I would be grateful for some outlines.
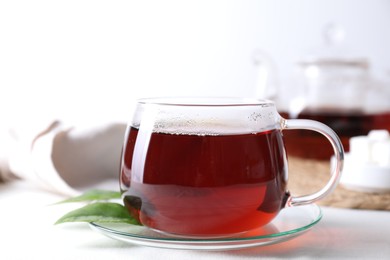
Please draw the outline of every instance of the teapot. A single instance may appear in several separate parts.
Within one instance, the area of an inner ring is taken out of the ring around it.
[[[291,119],[293,118],[317,120],[331,127],[339,136],[346,151],[349,151],[349,139],[354,136],[367,135],[371,130],[380,129],[390,130],[390,84],[381,83],[371,75],[369,59],[356,56],[347,56],[345,52],[333,47],[334,43],[340,38],[341,33],[332,27],[326,31],[327,41],[332,43],[323,55],[312,56],[298,61],[295,65],[293,80],[282,86],[275,87],[275,84],[259,85],[260,93],[265,94],[261,98],[269,98],[274,100],[281,109],[280,114],[285,118]],[[315,133],[308,133],[304,131],[291,131],[287,134],[293,138],[287,138],[285,143],[288,154],[296,156],[318,159],[329,159],[332,154],[332,149]],[[273,62],[267,61],[257,62],[259,71],[263,71],[261,75],[277,75],[273,67],[269,66]],[[277,81],[272,79],[271,83]],[[264,58],[264,55],[259,58]]]

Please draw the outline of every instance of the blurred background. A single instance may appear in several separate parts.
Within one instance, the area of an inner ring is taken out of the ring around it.
[[[58,1],[48,0],[1,0],[0,5],[0,112],[1,118],[30,118],[55,117],[70,121],[83,122],[106,120],[127,120],[132,102],[139,97],[180,95],[266,97],[276,98],[274,88],[278,89],[276,93],[293,91],[296,64],[308,57],[327,54],[363,58],[369,61],[369,75],[385,85],[390,76],[390,1],[386,0],[204,0],[190,1],[168,0],[121,1],[79,0]]]

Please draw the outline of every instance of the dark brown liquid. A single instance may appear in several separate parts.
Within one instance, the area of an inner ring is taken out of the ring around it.
[[[346,152],[349,152],[349,139],[352,137],[362,135],[367,135],[371,130],[380,129],[385,129],[390,131],[390,112],[386,112],[374,114],[365,114],[360,111],[334,111],[330,110],[326,111],[315,111],[305,110],[297,116],[300,119],[309,119],[319,121],[333,129],[340,138]],[[315,132],[306,130],[290,130],[283,132],[285,139],[284,139],[287,152],[290,156],[295,156],[314,159],[329,160],[334,153],[330,144],[324,136]],[[287,113],[280,113],[282,117],[288,119],[289,117]]]
[[[157,133],[152,134],[146,156],[143,173],[135,173],[135,165],[143,161],[133,160],[135,143],[142,142],[136,137],[140,134],[136,128],[130,128],[124,150],[124,157],[121,173],[121,186],[125,205],[131,214],[147,226],[170,233],[199,236],[215,236],[236,233],[253,229],[270,222],[284,205],[286,197],[285,193],[287,173],[285,162],[285,153],[281,133],[277,130],[273,130],[255,134],[221,135],[216,136],[184,135]]]

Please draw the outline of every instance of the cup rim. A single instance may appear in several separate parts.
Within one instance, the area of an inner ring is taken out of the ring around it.
[[[238,106],[258,106],[265,107],[274,106],[274,102],[270,100],[265,99],[261,99],[241,97],[153,97],[149,98],[143,98],[137,99],[137,103],[144,105],[150,105],[148,104],[167,106],[183,106],[206,107],[215,107]]]

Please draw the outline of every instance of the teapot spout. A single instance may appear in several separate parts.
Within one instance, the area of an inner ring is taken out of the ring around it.
[[[256,50],[253,55],[253,62],[255,66],[256,70],[256,78],[255,98],[276,100],[278,95],[278,85],[277,68],[275,63],[269,54],[261,50]]]

